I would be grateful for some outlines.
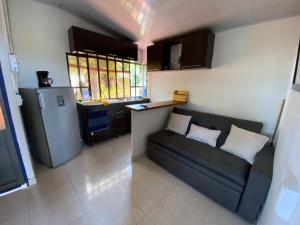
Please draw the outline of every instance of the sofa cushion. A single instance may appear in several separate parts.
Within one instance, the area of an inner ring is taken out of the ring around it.
[[[193,116],[192,117],[190,124],[191,123],[210,129],[219,130],[221,130],[221,133],[217,141],[217,147],[219,147],[223,145],[230,131],[231,127],[232,123],[233,124],[241,128],[252,132],[259,133],[261,132],[263,125],[262,123],[253,121],[239,119],[223,116],[206,113],[180,108],[175,107],[173,110],[174,113]],[[187,130],[189,131],[190,126]]]
[[[165,130],[163,130],[149,136],[149,140],[174,152],[178,154],[186,159],[190,160],[219,174],[225,177],[238,185],[245,186],[250,168],[250,164],[245,160],[238,157],[232,154],[210,146],[201,142],[190,139],[185,138],[185,136],[177,134],[173,132]]]
[[[217,130],[213,130],[209,129],[199,126],[195,125],[196,124],[191,124],[190,130],[186,137],[187,138],[202,142],[207,144],[213,147],[216,147],[216,143],[221,131]]]
[[[185,135],[187,131],[189,125],[190,119],[191,121],[191,116],[182,115],[182,114],[171,113],[168,124],[166,128],[166,129],[174,132],[180,134]]]
[[[269,137],[242,129],[233,125],[232,126],[232,127],[228,137],[227,138],[225,142],[225,144],[220,147],[223,150],[231,153],[237,156],[246,160],[251,164],[253,164],[255,159],[256,154],[261,150],[262,150],[266,143],[269,141]]]

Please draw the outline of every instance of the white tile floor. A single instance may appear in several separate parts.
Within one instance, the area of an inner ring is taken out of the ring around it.
[[[26,189],[4,197],[0,198],[0,225],[105,225],[214,225],[249,225],[247,222],[218,205],[176,178],[146,158],[143,158],[131,163],[130,142],[130,136],[126,135],[120,138],[111,140],[101,143],[94,147],[86,147],[81,155],[54,170],[38,165],[37,170],[38,184]]]

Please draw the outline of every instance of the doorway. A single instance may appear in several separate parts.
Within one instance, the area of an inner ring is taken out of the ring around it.
[[[1,66],[1,62],[0,65],[0,119],[0,193],[2,193],[18,187],[26,182],[26,176],[23,164],[21,160],[19,148],[16,137],[8,103],[8,102]]]

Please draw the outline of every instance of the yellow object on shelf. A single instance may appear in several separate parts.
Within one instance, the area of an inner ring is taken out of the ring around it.
[[[103,104],[104,106],[108,106],[109,104],[110,103],[106,100],[91,100],[89,101],[78,101],[82,104],[87,105],[92,105]]]
[[[108,106],[109,104],[110,103],[106,100],[102,100],[101,102],[102,102],[104,106]]]
[[[187,100],[189,92],[185,90],[175,90],[173,94],[173,99],[174,101],[187,102]]]

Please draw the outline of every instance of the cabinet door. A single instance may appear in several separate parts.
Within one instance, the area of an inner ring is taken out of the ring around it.
[[[114,135],[115,136],[122,134],[124,134],[128,132],[128,119],[127,114],[122,114],[114,116],[111,122],[111,128]]]
[[[163,54],[163,45],[161,44],[157,44],[147,47],[147,70],[150,71],[158,71],[163,69],[163,60],[164,62]]]
[[[181,65],[181,69],[194,68],[198,68],[206,66],[207,67],[211,67],[205,62],[207,62],[207,58],[208,54],[207,54],[209,39],[209,32],[205,31],[200,31],[184,36],[182,39],[182,46]]]
[[[55,167],[69,160],[77,155],[81,152],[81,142],[80,135],[77,112],[75,102],[73,88],[44,88],[36,90],[39,97],[39,101],[44,104],[41,104],[41,113],[45,130],[48,145],[50,153],[51,161],[51,166]]]
[[[3,102],[1,91],[0,88],[0,105],[2,109],[3,114],[6,127],[4,130],[0,130],[0,193],[6,191],[10,189],[18,186],[24,183],[24,180],[18,156],[17,157],[17,152],[15,144],[13,140],[12,131],[9,125],[7,116]],[[0,67],[0,76],[2,76],[1,71]]]
[[[137,61],[137,54],[138,50],[137,45],[131,42],[118,39],[99,33],[73,26],[68,30],[70,51],[81,51],[79,52],[91,51],[95,52],[99,54],[109,55],[110,54],[115,55],[122,58],[129,58]]]

